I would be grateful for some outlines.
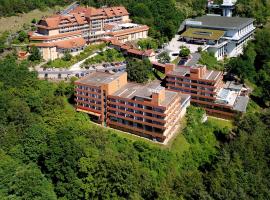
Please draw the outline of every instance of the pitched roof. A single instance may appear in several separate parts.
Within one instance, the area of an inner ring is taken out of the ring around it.
[[[65,40],[56,42],[44,43],[37,43],[31,44],[38,47],[55,47],[65,49],[70,49],[75,48],[82,47],[86,45],[86,41],[82,38],[72,38],[74,39]]]
[[[73,39],[65,40],[57,42],[55,42],[55,44],[58,48],[67,49],[82,47],[86,45],[86,41],[82,38],[75,38]]]
[[[77,7],[69,13],[85,13],[86,16],[90,18],[91,17],[97,16],[99,15],[105,17],[103,18],[109,17],[120,16],[129,15],[129,14],[125,7],[122,6],[114,7],[96,8],[92,7],[79,7],[81,6]]]
[[[50,36],[46,35],[35,35],[33,32],[29,32],[30,39],[33,40],[49,40],[54,39],[61,38],[69,36],[81,35],[83,33],[80,31],[74,31],[72,32],[62,33],[55,35]]]

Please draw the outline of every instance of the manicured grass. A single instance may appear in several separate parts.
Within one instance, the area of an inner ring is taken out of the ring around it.
[[[93,65],[91,64],[96,64],[106,62],[123,62],[125,59],[122,53],[117,51],[118,50],[112,49],[108,49],[105,51],[100,53],[94,57],[88,59],[84,62],[84,66]]]
[[[226,127],[230,129],[233,129],[233,121],[229,120],[226,120],[213,117],[209,116],[208,117],[208,122],[212,124],[213,125],[217,126],[221,128],[225,128]]]
[[[182,154],[189,149],[190,144],[187,141],[183,134],[183,131],[186,126],[186,120],[184,117],[180,122],[181,125],[179,130],[177,134],[170,140],[166,147],[166,148],[172,152],[177,154],[180,155]]]

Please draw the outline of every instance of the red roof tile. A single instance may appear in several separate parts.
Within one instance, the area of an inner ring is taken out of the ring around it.
[[[74,31],[72,32],[62,33],[55,35],[50,36],[42,35],[35,35],[31,32],[29,32],[30,38],[32,40],[43,40],[41,41],[46,40],[54,39],[70,36],[76,35],[80,35],[83,33],[80,31]]]
[[[65,40],[57,42],[43,43],[35,43],[31,45],[33,45],[39,47],[55,47],[59,48],[68,49],[82,47],[86,45],[86,41],[82,38],[75,38],[73,39]]]

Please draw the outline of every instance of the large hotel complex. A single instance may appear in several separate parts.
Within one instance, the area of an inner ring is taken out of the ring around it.
[[[223,71],[208,70],[205,66],[195,64],[191,66],[178,66],[169,63],[163,64],[156,62],[155,53],[152,49],[145,50],[133,48],[129,41],[146,38],[149,30],[148,26],[131,23],[128,11],[123,7],[111,7],[97,8],[77,6],[63,13],[40,20],[37,26],[37,31],[30,33],[30,40],[38,47],[45,61],[61,58],[67,50],[74,55],[82,51],[87,44],[99,42],[109,42],[110,46],[122,52],[123,54],[141,59],[148,58],[152,61],[153,68],[163,72],[166,76],[165,80],[166,88],[161,86],[161,82],[156,80],[145,84],[141,84],[128,82],[127,72],[108,72],[95,71],[75,82],[75,92],[76,110],[90,115],[92,120],[105,126],[123,130],[159,142],[167,142],[177,131],[180,125],[179,120],[185,115],[186,109],[191,103],[204,108],[209,115],[227,119],[232,119],[246,111],[249,99],[248,90],[243,84],[238,84],[232,81],[223,82]],[[236,56],[242,53],[244,44],[251,38],[254,31],[253,20],[246,18],[238,18],[223,16],[203,16],[195,19],[186,21],[186,29],[181,35],[181,39],[186,42],[196,44],[203,44],[206,50],[214,53],[217,58]]]
[[[149,28],[148,26],[131,23],[128,11],[123,7],[106,7],[97,9],[92,7],[82,7],[78,6],[68,12],[44,18],[40,20],[37,26],[37,31],[29,33],[30,39],[31,42],[40,49],[43,59],[47,61],[63,57],[64,52],[69,51],[72,55],[76,55],[84,49],[87,44],[98,42],[105,38],[112,38],[116,39],[120,42],[125,42],[142,38],[146,38],[148,33]]]
[[[167,90],[163,87],[160,86],[160,82],[156,81],[143,85],[135,83],[131,83],[127,82],[127,72],[120,72],[113,74],[105,72],[96,72],[75,82],[76,87],[75,92],[76,99],[75,97],[77,111],[85,112],[92,116],[93,120],[104,125],[125,131],[160,142],[168,141],[179,128],[179,120],[185,113],[190,101],[190,95],[180,94],[182,93]]]

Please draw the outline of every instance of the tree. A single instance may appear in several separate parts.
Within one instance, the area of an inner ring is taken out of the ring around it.
[[[69,51],[65,51],[64,54],[63,58],[61,58],[65,61],[70,61],[72,58],[72,56]]]
[[[16,160],[7,155],[0,149],[0,155],[1,159],[0,166],[0,197],[6,197],[2,199],[28,199],[55,200],[57,199],[55,193],[54,193],[52,184],[47,180],[41,172],[36,165],[32,164],[26,165],[21,164]]]
[[[14,175],[10,181],[10,189],[9,193],[14,195],[14,196],[19,197],[22,199],[34,199],[55,200],[57,199],[55,194],[53,190],[52,184],[47,180],[38,168],[34,165],[29,165],[25,166],[17,167],[15,177]]]
[[[33,46],[32,48],[31,46],[29,59],[31,61],[40,61],[41,59],[41,54],[39,50],[36,46]]]
[[[142,39],[138,41],[138,44],[140,48],[144,50],[147,49],[152,49],[156,50],[158,47],[157,41],[153,39],[149,38],[147,39]]]
[[[220,64],[214,54],[215,53],[210,52],[210,53],[206,51],[204,51],[200,53],[201,57],[199,60],[199,63],[203,65],[206,65],[208,69],[220,70],[220,71],[224,70],[223,67],[224,66]]]
[[[127,68],[128,78],[130,81],[134,81],[140,83],[146,83],[149,79],[153,77],[152,66],[149,60],[141,60],[133,58],[131,58],[127,60]]]
[[[27,37],[28,37],[26,32],[24,31],[20,31],[18,35],[18,39],[20,42],[24,42]]]
[[[164,51],[165,52],[160,53],[157,58],[159,59],[157,60],[161,63],[166,64],[164,63],[169,63],[170,61],[171,60],[169,55],[168,52]]]
[[[34,17],[31,22],[32,24],[36,24],[37,22],[37,21]]]
[[[182,48],[181,47],[179,54],[180,57],[188,57],[190,54],[190,50],[186,47]]]

